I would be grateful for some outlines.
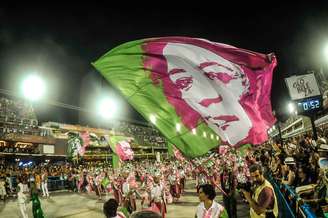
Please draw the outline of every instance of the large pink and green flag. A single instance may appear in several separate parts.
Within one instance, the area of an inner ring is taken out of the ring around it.
[[[267,140],[267,131],[275,121],[272,112],[270,99],[273,69],[276,65],[276,57],[272,54],[267,55],[203,39],[183,37],[161,37],[133,41],[121,45],[111,50],[93,63],[96,69],[114,86],[125,96],[128,101],[146,120],[153,122],[170,143],[174,144],[184,155],[192,157],[201,155],[221,144],[228,144],[232,146],[239,146],[247,143],[259,144]]]
[[[131,147],[130,143],[133,139],[130,137],[123,136],[119,135],[115,136],[105,136],[105,137],[109,144],[113,152],[113,157],[115,156],[115,158],[113,158],[113,164],[114,166],[114,159],[115,161],[117,160],[116,155],[121,161],[132,160],[134,157],[134,153]]]

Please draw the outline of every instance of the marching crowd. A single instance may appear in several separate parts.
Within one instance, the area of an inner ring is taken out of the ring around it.
[[[10,194],[17,196],[21,206],[25,200],[33,188],[44,197],[50,197],[47,186],[49,177],[56,176],[62,180],[65,187],[71,192],[88,193],[95,193],[101,201],[104,195],[111,194],[114,198],[104,204],[104,211],[113,211],[123,217],[128,217],[137,210],[154,211],[164,217],[167,211],[167,204],[178,202],[184,191],[186,180],[193,180],[201,203],[196,210],[196,217],[204,217],[207,213],[212,214],[207,217],[237,217],[236,196],[239,195],[252,206],[249,193],[254,193],[254,186],[256,179],[250,166],[257,164],[263,166],[263,175],[270,175],[280,183],[295,188],[300,197],[298,204],[309,203],[319,218],[325,211],[328,177],[327,163],[328,145],[326,139],[322,137],[315,141],[309,136],[293,139],[281,145],[277,143],[269,142],[257,147],[248,148],[243,154],[239,150],[227,147],[200,158],[188,159],[171,159],[160,162],[149,160],[122,162],[122,166],[118,170],[105,165],[74,165],[67,163],[20,167],[16,165],[2,165],[0,169],[0,195],[3,200]],[[269,212],[274,210],[275,198],[274,193],[265,195],[267,199],[274,199],[267,206]],[[215,202],[215,191],[222,193],[223,197],[223,206]],[[215,207],[208,212],[205,201],[211,201],[211,205]],[[22,205],[22,216],[26,217],[26,207]],[[140,199],[140,205],[137,205],[137,199]],[[262,173],[262,169],[257,168],[258,172]],[[261,199],[257,202],[261,205]]]

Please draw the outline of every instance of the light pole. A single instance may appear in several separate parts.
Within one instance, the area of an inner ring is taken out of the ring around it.
[[[277,123],[276,121],[278,131],[279,139],[280,144],[283,145],[283,141],[282,137],[280,123],[280,121],[277,117]],[[274,111],[273,110],[273,115],[276,116],[276,112]]]

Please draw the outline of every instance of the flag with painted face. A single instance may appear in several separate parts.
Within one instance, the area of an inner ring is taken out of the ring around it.
[[[276,59],[274,55],[267,55],[203,39],[183,37],[163,37],[146,39],[129,42],[121,45],[111,50],[93,63],[96,69],[114,86],[124,95],[132,106],[147,120],[152,122],[170,142],[175,145],[187,156],[196,156],[201,155],[220,144],[228,144],[232,146],[239,146],[247,143],[259,144],[267,140],[267,130],[276,121],[272,114],[270,96],[273,70],[276,65]]]
[[[118,156],[119,156],[121,160],[125,161],[126,160],[133,160],[134,154],[134,153],[131,147],[129,142],[127,141],[119,141],[116,146],[116,152]]]
[[[132,138],[131,137],[121,136],[112,136],[110,137],[106,136],[106,137],[109,142],[110,146],[114,153],[114,154],[118,156],[120,160],[124,161],[127,160],[132,160],[134,157],[134,153],[131,147],[130,143],[132,140]]]

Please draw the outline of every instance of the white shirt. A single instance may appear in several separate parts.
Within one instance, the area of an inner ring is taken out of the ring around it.
[[[205,175],[201,173],[200,175],[199,173],[198,180],[199,185],[202,185],[207,183],[207,179]]]
[[[24,186],[21,182],[18,184],[19,190],[24,192]]]
[[[5,181],[0,181],[0,189],[5,189]]]
[[[184,178],[185,176],[185,172],[186,171],[182,170],[178,173],[180,173],[180,177]]]
[[[155,185],[151,190],[151,198],[156,202],[160,202],[162,199],[162,187],[159,185]]]
[[[126,196],[128,196],[126,195],[130,192],[129,183],[128,182],[124,182],[122,186],[123,195]]]
[[[170,175],[169,174],[168,179],[171,185],[175,184],[176,180],[176,177],[174,175]]]
[[[222,212],[224,209],[224,207],[218,203],[214,201],[213,201],[212,205],[207,211],[204,205],[204,202],[202,202],[198,205],[196,213],[196,217],[198,218],[202,218],[206,217],[206,214],[210,214],[209,218],[219,218],[219,216]]]
[[[20,204],[24,204],[26,202],[27,198],[25,194],[21,191],[19,193],[18,191],[17,197],[19,205]]]

